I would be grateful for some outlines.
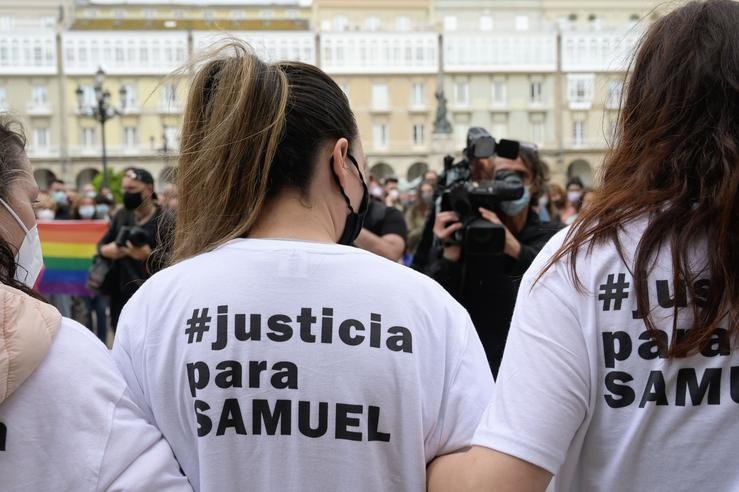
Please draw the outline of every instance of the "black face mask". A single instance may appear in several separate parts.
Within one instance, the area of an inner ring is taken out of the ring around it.
[[[346,202],[350,212],[347,217],[344,229],[342,234],[338,241],[338,244],[347,245],[351,245],[362,230],[364,220],[369,204],[369,192],[360,169],[357,162],[353,156],[349,154],[347,155],[357,169],[360,181],[363,187],[363,194],[360,205],[359,210],[355,212],[348,197],[332,167],[332,172],[338,186]]]
[[[141,192],[135,192],[137,193],[129,192],[125,192],[123,198],[124,207],[128,210],[134,210],[138,208],[143,202],[143,198]]]

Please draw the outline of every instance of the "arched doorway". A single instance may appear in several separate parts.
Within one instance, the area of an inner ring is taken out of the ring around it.
[[[388,164],[381,162],[371,167],[370,172],[377,179],[382,182],[386,178],[390,176],[395,176],[395,172],[393,168]]]
[[[592,168],[588,162],[584,160],[580,159],[572,162],[568,167],[567,171],[567,175],[568,179],[576,176],[580,178],[583,183],[585,187],[592,187],[593,183],[593,173]]]
[[[416,162],[410,166],[407,172],[407,178],[408,182],[413,182],[419,178],[421,178],[428,169],[428,165],[423,162]]]
[[[36,169],[33,173],[35,179],[38,185],[41,190],[48,190],[50,186],[52,181],[56,179],[56,175],[51,171],[47,169]]]
[[[95,177],[99,174],[99,170],[92,168],[86,168],[79,172],[76,179],[76,186],[77,190],[81,190],[84,186],[92,182]]]

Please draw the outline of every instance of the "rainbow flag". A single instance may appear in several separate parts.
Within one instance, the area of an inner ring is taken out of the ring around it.
[[[90,296],[94,295],[86,288],[87,273],[92,264],[92,260],[96,252],[96,246],[107,230],[108,223],[103,221],[69,220],[67,221],[38,221],[38,227],[44,261],[44,269],[36,289],[43,295],[58,294],[64,294],[80,296]]]

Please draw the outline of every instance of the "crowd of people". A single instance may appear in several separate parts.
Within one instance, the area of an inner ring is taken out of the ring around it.
[[[125,169],[121,194],[123,199],[120,204],[109,186],[101,186],[99,190],[91,183],[86,184],[79,190],[69,189],[63,180],[53,179],[47,189],[40,190],[34,208],[36,219],[40,221],[98,220],[109,223],[108,231],[99,243],[99,255],[113,261],[112,273],[101,291],[90,291],[89,296],[70,295],[57,293],[48,295],[49,300],[63,316],[76,320],[96,333],[103,343],[110,344],[111,327],[114,334],[118,316],[122,307],[138,286],[162,265],[148,265],[148,258],[158,245],[160,224],[164,222],[165,227],[172,222],[177,203],[177,186],[169,183],[159,197],[154,191],[154,179],[146,169]],[[138,223],[147,229],[149,235],[148,248],[127,248],[125,242],[118,248],[115,241],[121,229],[129,222],[133,225],[136,221],[129,219],[132,213],[138,216]],[[147,197],[142,197],[141,203],[131,202],[131,196],[149,187]]]
[[[124,171],[121,193],[122,201],[118,203],[111,189],[104,186],[98,191],[93,184],[86,184],[78,191],[69,189],[64,181],[55,178],[46,190],[41,190],[34,209],[37,220],[102,220],[109,223],[109,229],[99,243],[98,255],[111,261],[113,268],[103,288],[87,297],[50,293],[49,300],[64,316],[76,320],[95,332],[104,344],[112,343],[121,309],[143,282],[162,267],[166,260],[148,261],[163,239],[170,238],[177,205],[177,186],[169,183],[159,195],[154,190],[154,177],[144,168],[132,168]],[[362,228],[353,245],[407,266],[413,266],[435,278],[456,297],[457,286],[441,279],[438,273],[413,263],[429,217],[435,216],[438,199],[439,173],[429,169],[418,179],[419,183],[401,188],[398,178],[391,176],[379,179],[372,174],[368,176],[369,205]],[[540,161],[536,149],[528,145],[522,152],[522,161],[536,173],[537,190],[525,209],[551,232],[572,222],[582,208],[588,204],[587,198],[593,191],[584,187],[579,176],[568,180],[566,195],[557,184],[549,183],[547,165]],[[486,332],[496,332],[496,355],[491,356],[497,371],[515,298],[515,288],[503,303],[505,309],[491,309],[486,304],[481,317],[495,311],[500,321]],[[116,242],[121,229],[140,225],[146,230],[147,244],[125,246]],[[481,169],[489,169],[475,177],[482,179],[495,178],[493,162],[501,158],[491,158],[474,163]],[[545,240],[531,252],[530,258],[515,271],[508,272],[512,282],[522,274]],[[489,325],[489,319],[477,319],[477,311],[467,303],[461,302],[473,315],[476,326]],[[491,281],[490,272],[481,271],[482,283],[489,281],[498,284],[499,280]],[[163,242],[158,254],[167,255],[169,250]],[[484,302],[490,296],[482,290],[478,297]],[[546,234],[541,239],[546,240],[551,236]]]
[[[176,197],[159,198],[150,173],[137,167],[124,172],[122,207],[116,207],[106,190],[83,189],[78,197],[56,181],[43,196],[33,177],[22,131],[10,120],[0,120],[0,483],[2,490],[326,490],[499,491],[700,490],[727,492],[739,487],[734,444],[739,435],[739,233],[739,4],[729,0],[692,1],[656,21],[645,33],[632,64],[614,144],[605,158],[598,187],[591,191],[573,176],[564,189],[551,185],[535,147],[513,141],[504,153],[483,128],[471,128],[457,182],[428,172],[411,195],[396,180],[371,178],[356,120],[342,89],[320,68],[300,62],[266,63],[247,45],[234,39],[195,64],[183,125]],[[43,266],[37,216],[80,217],[104,211],[109,223],[93,268],[102,271],[116,333],[110,352],[90,331],[52,307],[33,287]]]

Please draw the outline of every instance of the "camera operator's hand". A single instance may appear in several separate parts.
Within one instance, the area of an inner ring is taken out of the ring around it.
[[[124,254],[138,261],[144,261],[148,259],[152,252],[151,248],[147,243],[139,247],[134,246],[130,241],[127,241],[126,246],[127,247],[119,248],[126,253]]]
[[[124,249],[117,246],[115,242],[111,242],[100,247],[100,254],[105,258],[112,260],[117,260],[128,255],[124,250]]]
[[[481,207],[479,211],[483,218],[495,224],[497,224],[503,227],[505,231],[505,240],[504,253],[509,256],[515,259],[519,259],[521,248],[521,244],[499,218],[496,213]]]
[[[459,217],[455,212],[445,211],[437,214],[435,220],[433,231],[436,237],[444,243],[452,238],[455,232],[461,229],[464,225],[459,221]],[[445,245],[443,255],[448,260],[454,262],[459,261],[461,254],[461,247],[458,245]]]

